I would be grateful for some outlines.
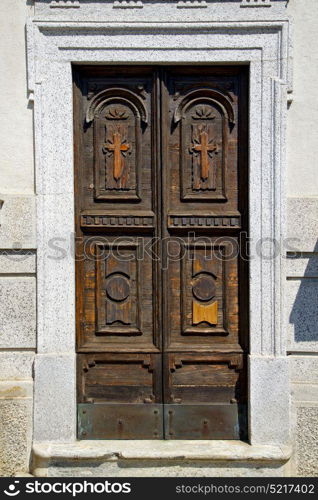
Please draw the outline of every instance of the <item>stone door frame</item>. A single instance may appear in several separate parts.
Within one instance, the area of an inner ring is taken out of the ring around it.
[[[34,95],[34,112],[38,247],[37,268],[37,352],[35,362],[34,449],[38,455],[77,453],[76,428],[75,311],[75,269],[72,247],[74,231],[72,64],[248,64],[250,69],[249,122],[250,234],[252,242],[276,240],[280,244],[285,234],[285,165],[285,128],[287,108],[287,93],[290,88],[289,20],[181,23],[177,22],[132,22],[45,21],[34,18],[28,24],[28,67],[29,89]],[[250,332],[249,377],[249,444],[242,453],[245,458],[265,457],[275,459],[285,457],[290,440],[290,407],[288,362],[286,352],[286,327],[284,323],[284,260],[282,250],[276,259],[269,259],[264,255],[254,255],[250,262]],[[242,444],[232,441],[230,450],[220,442],[202,442],[201,456],[210,459],[236,455]],[[144,441],[138,453],[138,458],[162,455],[162,442]],[[110,441],[98,444],[114,453],[124,447],[129,450],[129,443]],[[190,441],[178,441],[178,456],[191,457]]]

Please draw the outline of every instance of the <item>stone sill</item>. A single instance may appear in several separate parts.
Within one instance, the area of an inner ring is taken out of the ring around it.
[[[93,460],[99,462],[122,460],[136,460],[193,461],[198,460],[202,461],[253,462],[288,462],[292,451],[289,446],[265,445],[251,445],[238,441],[206,441],[194,440],[166,441],[147,440],[95,441],[78,441],[74,443],[35,443],[33,447],[33,473],[38,474],[54,463],[84,462]]]

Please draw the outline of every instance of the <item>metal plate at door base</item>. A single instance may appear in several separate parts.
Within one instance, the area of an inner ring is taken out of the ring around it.
[[[116,404],[96,403],[92,404],[86,403],[78,404],[78,439],[163,439],[163,426],[162,405],[158,404]]]
[[[244,424],[245,420],[246,407],[244,405],[230,404],[208,404],[196,405],[186,404],[182,405],[174,404],[166,404],[164,408],[165,439],[192,439],[196,440],[215,439],[245,439],[241,429],[247,428]]]

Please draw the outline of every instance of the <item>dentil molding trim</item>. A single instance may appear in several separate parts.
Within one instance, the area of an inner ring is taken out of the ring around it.
[[[258,7],[271,7],[272,5],[272,0],[241,0],[241,7],[251,7],[249,8]]]
[[[207,8],[208,4],[207,5],[207,1],[203,0],[189,0],[181,1],[181,0],[177,2],[177,8]]]
[[[144,4],[150,0],[108,0],[113,4],[113,8],[131,9],[138,8],[143,8]],[[176,3],[177,8],[206,8],[210,2],[210,0],[172,0],[172,3]],[[81,1],[79,0],[51,0],[49,4],[50,8],[79,8]],[[240,7],[253,8],[270,7],[274,4],[273,0],[240,0],[241,2]],[[285,3],[289,0],[277,0]],[[35,0],[35,2],[40,3],[42,0]],[[230,2],[236,2],[236,0],[230,0]]]
[[[129,9],[129,8],[133,9],[140,8],[138,9],[143,8],[143,2],[140,0],[115,0],[113,4],[113,8]]]
[[[79,0],[52,0],[50,3],[50,8],[80,8],[80,4]]]

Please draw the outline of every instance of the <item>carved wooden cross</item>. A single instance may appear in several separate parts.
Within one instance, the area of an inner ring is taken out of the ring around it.
[[[202,180],[207,180],[209,173],[209,152],[217,151],[217,145],[212,145],[209,140],[208,133],[205,131],[200,131],[200,143],[192,146],[192,150],[200,153],[201,161],[201,176]]]
[[[114,157],[113,172],[114,179],[117,181],[121,178],[123,171],[124,164],[122,160],[122,155],[121,157],[122,152],[127,152],[130,148],[130,144],[123,142],[120,132],[113,132],[113,143],[109,143],[105,145],[105,149],[113,152]]]

